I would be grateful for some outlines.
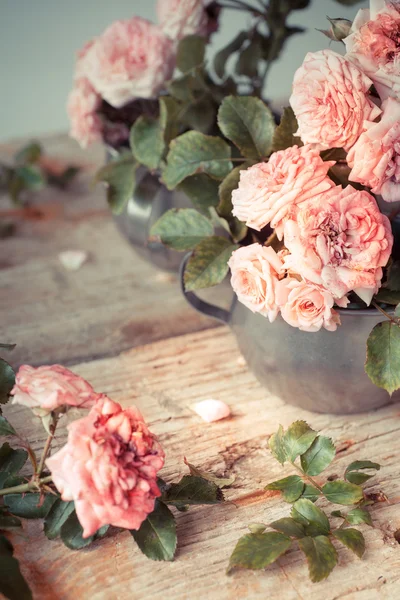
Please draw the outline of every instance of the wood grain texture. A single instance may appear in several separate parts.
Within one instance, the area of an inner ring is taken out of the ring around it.
[[[44,537],[39,523],[25,522],[24,529],[31,542],[28,546],[21,537],[13,536],[17,556],[37,598],[41,600],[139,600],[150,597],[180,600],[205,598],[227,600],[251,598],[326,600],[394,600],[400,593],[400,548],[392,534],[400,527],[399,406],[392,406],[369,414],[347,417],[313,414],[284,404],[263,389],[242,363],[233,335],[224,327],[185,335],[135,348],[119,356],[75,365],[72,369],[87,378],[93,385],[124,405],[137,404],[166,450],[167,460],[161,476],[170,481],[185,473],[184,456],[192,463],[220,474],[235,474],[236,482],[225,494],[229,502],[222,506],[198,507],[177,515],[179,542],[178,554],[174,563],[154,563],[143,557],[135,546],[129,532],[111,532],[87,551],[71,552],[57,542],[49,542]],[[325,582],[314,584],[309,583],[305,560],[298,550],[290,552],[271,567],[262,572],[238,572],[228,577],[225,572],[230,553],[249,522],[269,522],[289,514],[290,507],[279,500],[276,493],[262,491],[265,485],[280,476],[290,474],[290,469],[283,470],[268,452],[268,439],[280,423],[285,427],[298,418],[305,419],[315,428],[334,439],[339,452],[326,474],[342,475],[348,463],[354,459],[370,458],[382,464],[382,469],[372,481],[370,491],[383,489],[391,502],[375,504],[371,510],[375,528],[361,527],[368,543],[365,558],[360,560],[339,545],[339,565]],[[213,424],[204,424],[189,408],[195,402],[210,397],[226,401],[232,407],[232,417]],[[12,422],[41,448],[45,434],[29,412],[21,407],[7,406],[6,413]],[[60,437],[58,444],[64,443],[65,423]]]

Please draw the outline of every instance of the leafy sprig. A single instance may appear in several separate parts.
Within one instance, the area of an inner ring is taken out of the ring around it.
[[[265,490],[278,490],[285,501],[292,504],[290,516],[279,519],[268,525],[273,531],[266,531],[267,525],[258,523],[249,525],[250,532],[239,540],[230,558],[228,574],[237,568],[254,569],[262,569],[274,562],[296,543],[307,560],[310,578],[314,582],[320,581],[328,577],[338,561],[337,552],[331,540],[337,540],[361,558],[365,551],[365,539],[361,532],[352,526],[361,524],[372,525],[371,517],[366,507],[370,503],[361,486],[380,468],[379,464],[368,460],[354,461],[346,468],[343,479],[328,480],[322,484],[313,478],[321,474],[332,462],[335,456],[335,447],[331,439],[320,435],[304,421],[295,421],[285,432],[282,426],[270,437],[269,446],[272,454],[280,464],[289,463],[298,473],[268,484]],[[355,507],[346,513],[337,510],[331,511],[331,517],[342,519],[339,527],[333,528],[327,515],[315,504],[320,498],[331,503]]]

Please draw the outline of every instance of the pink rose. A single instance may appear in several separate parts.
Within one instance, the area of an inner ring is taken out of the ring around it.
[[[290,101],[299,125],[297,133],[304,143],[312,143],[320,150],[337,147],[347,150],[355,143],[362,132],[364,120],[373,121],[381,112],[379,108],[371,102],[367,94],[372,83],[370,79],[348,60],[330,50],[325,50],[307,54],[302,66],[296,71],[293,84],[293,90]]]
[[[379,123],[365,122],[365,130],[347,155],[347,161],[352,170],[349,176],[350,181],[355,181],[372,188],[372,192],[379,194],[388,202],[400,201],[400,103],[390,96],[382,105],[383,112]]]
[[[240,302],[253,311],[268,317],[270,322],[274,321],[279,311],[276,295],[280,276],[284,274],[282,261],[271,247],[265,247],[257,243],[248,246],[244,246],[234,251],[228,263],[232,273],[231,284]]]
[[[391,253],[393,239],[390,223],[387,217],[381,214],[374,198],[367,191],[359,191],[349,186],[344,189],[339,185],[309,202],[302,204],[293,218],[286,222],[284,232],[285,244],[291,254],[284,259],[285,267],[294,269],[306,280],[324,287],[336,298],[340,298],[352,290],[368,304],[379,288],[382,275],[382,267],[386,265]]]
[[[157,5],[157,13],[160,26],[166,35],[173,40],[178,41],[189,35],[195,35],[206,36],[208,32],[208,16],[206,11],[205,2],[202,0],[158,0]]]
[[[371,10],[363,9],[358,12],[352,27],[352,32],[344,41],[347,52],[347,58],[356,64],[373,82],[382,100],[390,96],[398,98],[400,93],[400,6],[398,2],[386,2],[382,0],[371,0]]]
[[[101,395],[96,393],[86,380],[60,365],[55,364],[36,368],[26,365],[21,366],[16,376],[16,382],[10,394],[14,396],[13,403],[26,406],[41,414],[50,412],[58,408],[69,406],[83,408],[90,408],[98,400]]]
[[[102,139],[103,127],[102,118],[96,113],[101,105],[101,98],[94,89],[87,78],[81,77],[75,81],[74,87],[69,96],[67,110],[70,121],[70,136],[78,141],[82,147],[86,147],[92,143]]]
[[[173,43],[163,32],[161,28],[142,18],[135,17],[125,21],[116,21],[103,32],[86,50],[80,61],[80,68],[83,69],[98,94],[115,108],[119,108],[135,98],[150,98],[156,96],[163,87],[165,83],[172,75],[175,62]]]
[[[273,153],[268,162],[259,163],[241,172],[239,186],[232,194],[233,209],[232,214],[252,228],[259,231],[268,224],[275,229],[279,239],[282,239],[284,221],[288,216],[293,207],[331,188],[335,185],[327,176],[328,169],[336,162],[322,160],[319,155],[319,151],[307,145],[299,148],[295,146]]]
[[[60,450],[46,461],[54,482],[64,501],[74,501],[77,515],[83,529],[83,537],[89,537],[105,524],[130,529],[138,529],[149,513],[153,512],[155,500],[160,494],[156,481],[158,472],[164,464],[164,452],[154,436],[149,431],[139,411],[134,407],[123,410],[121,406],[104,395],[86,417],[73,422],[68,426],[69,434],[67,444]]]
[[[340,322],[340,318],[338,313],[333,308],[335,302],[333,296],[326,290],[321,287],[289,277],[280,282],[286,289],[287,297],[284,304],[280,307],[282,316],[285,321],[292,326],[307,332],[314,332],[319,331],[322,327],[330,331],[335,331]]]

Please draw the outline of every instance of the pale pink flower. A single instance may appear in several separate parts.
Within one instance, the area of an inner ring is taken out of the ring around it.
[[[400,93],[400,5],[398,1],[371,0],[371,9],[361,9],[357,14],[352,27],[352,32],[344,41],[347,52],[346,56],[364,72],[373,82],[382,100],[390,96],[398,98]]]
[[[259,231],[268,224],[275,229],[279,239],[282,239],[284,221],[288,216],[293,207],[331,188],[334,184],[327,176],[328,170],[336,161],[324,161],[320,158],[319,151],[307,145],[301,147],[295,146],[273,153],[267,162],[259,163],[245,170],[240,171],[240,179],[238,188],[232,192],[233,215],[255,230]]]
[[[359,191],[349,186],[344,189],[339,185],[309,202],[301,205],[294,217],[286,222],[284,233],[285,243],[291,254],[284,259],[285,267],[296,271],[306,280],[324,287],[336,298],[340,298],[353,290],[368,304],[379,288],[382,276],[382,269],[387,263],[391,253],[393,238],[389,219],[380,212],[375,199],[367,191]]]
[[[10,394],[14,396],[13,403],[26,406],[41,415],[63,407],[71,407],[88,408],[92,407],[101,395],[95,392],[92,387],[86,380],[60,365],[56,364],[37,368],[27,365],[22,365],[17,372],[15,384]]]
[[[115,22],[104,31],[85,52],[81,65],[97,92],[104,99],[115,108],[119,108],[135,98],[151,98],[158,94],[172,74],[175,62],[175,56],[173,43],[163,32],[161,28],[140,17],[135,17],[128,20]]]
[[[292,326],[307,332],[318,332],[322,327],[330,331],[335,331],[340,322],[339,314],[333,308],[335,301],[331,293],[319,286],[289,277],[281,281],[281,285],[285,287],[287,295],[285,302],[280,308],[283,319]]]
[[[241,247],[233,252],[228,264],[231,270],[231,284],[240,302],[254,312],[267,316],[270,322],[274,321],[279,311],[276,296],[276,291],[280,276],[283,276],[283,263],[272,247],[265,247],[257,243]]]
[[[141,524],[154,509],[155,499],[161,494],[157,485],[157,473],[164,465],[164,452],[155,437],[149,430],[137,408],[133,407],[123,410],[121,406],[104,395],[86,417],[73,422],[68,426],[68,441],[64,447],[46,461],[54,482],[64,501],[74,501],[77,515],[83,529],[83,537],[89,537],[105,524],[128,529],[139,529]]]
[[[157,5],[157,15],[160,26],[166,35],[173,40],[180,40],[189,35],[195,35],[206,36],[208,32],[208,23],[209,19],[206,10],[206,2],[203,0],[158,0]]]
[[[103,126],[101,117],[96,113],[101,105],[101,97],[96,92],[87,78],[81,77],[75,81],[73,90],[71,92],[68,99],[67,110],[70,121],[70,136],[78,141],[82,147],[86,147],[92,143],[102,139],[102,134]]]
[[[205,421],[210,423],[219,420],[229,417],[231,413],[229,406],[225,403],[219,400],[212,399],[208,399],[195,404],[192,409]]]
[[[352,170],[348,179],[372,188],[372,192],[379,194],[388,202],[400,201],[400,102],[390,97],[382,105],[383,112],[379,123],[369,122],[365,123],[365,130],[347,155],[347,161]]]
[[[304,143],[310,143],[320,150],[337,147],[347,150],[355,143],[362,132],[364,120],[373,120],[382,112],[369,98],[367,93],[372,83],[370,79],[350,61],[338,54],[330,50],[323,50],[313,53],[308,53],[302,65],[295,73],[290,103],[296,116],[299,127],[297,133]]]

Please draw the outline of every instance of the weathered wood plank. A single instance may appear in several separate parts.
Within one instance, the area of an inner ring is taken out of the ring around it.
[[[233,335],[224,327],[186,335],[136,348],[117,357],[78,364],[74,370],[90,380],[98,391],[103,391],[126,406],[135,402],[160,438],[168,456],[162,477],[175,480],[185,472],[184,455],[195,464],[222,474],[236,474],[236,481],[225,496],[235,504],[208,508],[200,507],[177,515],[179,535],[179,552],[174,563],[153,563],[140,555],[128,533],[111,533],[87,551],[71,552],[57,542],[48,542],[40,531],[39,523],[29,522],[23,527],[32,542],[27,546],[23,539],[13,536],[17,555],[37,597],[43,600],[69,600],[76,597],[85,600],[138,600],[149,597],[183,600],[189,598],[231,599],[254,598],[325,600],[369,600],[398,598],[400,591],[400,549],[392,535],[400,526],[400,485],[399,460],[400,410],[396,405],[369,414],[346,417],[314,414],[285,405],[277,398],[269,395],[238,360],[240,356]],[[224,574],[229,555],[249,522],[268,522],[289,514],[289,506],[281,502],[274,493],[261,491],[267,483],[291,470],[281,468],[268,452],[268,438],[281,422],[285,427],[297,418],[304,418],[315,428],[334,438],[340,451],[327,473],[341,475],[349,462],[355,459],[369,458],[381,462],[382,468],[371,485],[371,491],[382,488],[390,498],[390,503],[376,504],[371,510],[375,528],[362,527],[367,541],[367,553],[362,561],[340,547],[340,564],[326,582],[310,584],[304,559],[297,549],[281,559],[277,565],[259,573],[239,572],[229,577]],[[204,424],[190,409],[191,403],[214,396],[229,403],[233,413],[232,418],[213,424]],[[36,421],[24,408],[7,406],[9,419],[35,441],[35,447],[42,446],[44,435]]]

